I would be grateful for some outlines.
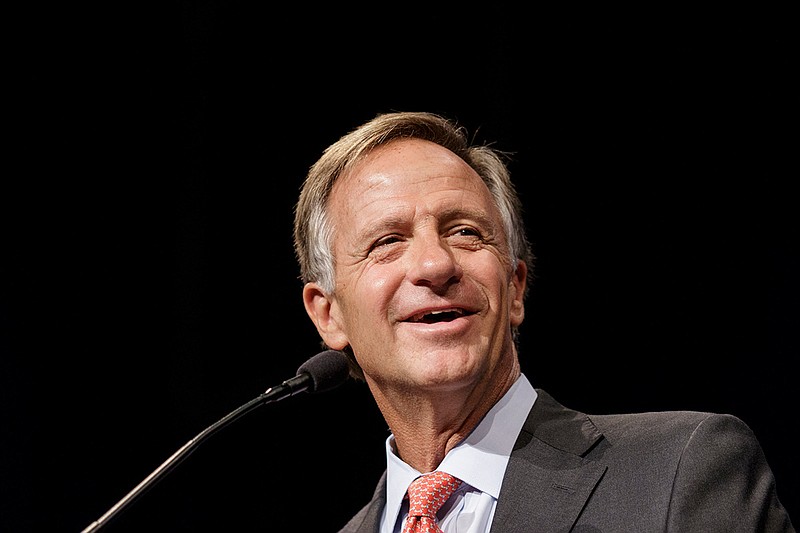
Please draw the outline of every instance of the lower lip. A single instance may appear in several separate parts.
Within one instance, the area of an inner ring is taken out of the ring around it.
[[[468,316],[463,316],[453,320],[433,323],[419,322],[403,322],[402,326],[409,328],[418,333],[450,334],[459,333],[467,329],[469,325]]]

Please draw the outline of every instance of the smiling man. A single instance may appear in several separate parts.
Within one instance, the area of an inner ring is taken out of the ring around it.
[[[295,246],[300,265],[305,307],[326,347],[346,352],[354,379],[364,379],[391,431],[386,443],[387,468],[371,500],[340,531],[347,532],[445,531],[462,533],[532,531],[795,531],[776,494],[774,478],[755,436],[741,420],[729,415],[693,412],[590,415],[564,408],[543,390],[535,389],[520,368],[516,341],[533,263],[517,195],[501,155],[487,146],[470,145],[463,129],[442,117],[427,113],[382,113],[330,146],[308,172],[295,212]]]

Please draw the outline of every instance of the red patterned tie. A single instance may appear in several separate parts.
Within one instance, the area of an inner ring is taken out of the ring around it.
[[[436,471],[419,477],[410,484],[407,494],[410,504],[408,517],[401,533],[442,533],[436,522],[436,513],[461,483],[462,481],[442,471]]]

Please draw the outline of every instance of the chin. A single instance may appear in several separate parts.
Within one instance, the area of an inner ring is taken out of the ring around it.
[[[418,377],[417,380],[420,385],[425,386],[453,388],[459,388],[470,384],[479,381],[482,373],[477,368],[472,361],[465,360],[460,358],[438,358],[437,360],[431,361],[423,368],[418,368],[415,373]]]

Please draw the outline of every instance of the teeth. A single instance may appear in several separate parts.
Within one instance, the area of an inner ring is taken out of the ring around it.
[[[459,315],[463,315],[463,309],[453,308],[455,309],[450,309],[436,310],[424,313],[417,314],[412,317],[412,321],[419,321],[423,320],[425,316],[437,315],[447,313],[454,313]]]

